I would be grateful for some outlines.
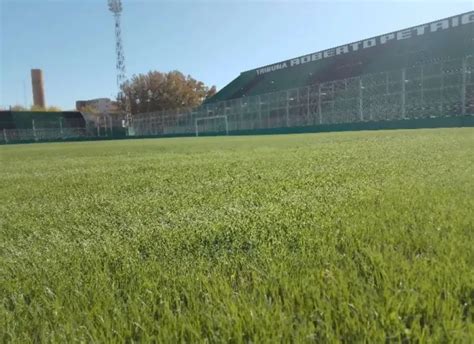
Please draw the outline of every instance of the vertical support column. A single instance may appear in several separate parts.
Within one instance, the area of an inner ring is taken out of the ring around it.
[[[322,115],[321,98],[321,84],[319,84],[318,87],[318,108],[319,124],[322,124]]]
[[[63,137],[63,121],[62,116],[59,120],[60,132],[61,137]]]
[[[162,115],[161,116],[161,128],[158,128],[158,130],[156,132],[157,135],[162,134],[166,133],[165,132],[165,120],[166,112],[163,111]]]
[[[160,116],[164,115],[160,112],[156,112],[158,113],[153,113],[150,117],[149,115],[146,121],[147,123],[147,135],[156,135],[158,132],[158,123],[157,123],[159,116]]]
[[[224,117],[225,119],[225,123],[226,135],[230,135],[229,134],[228,119],[226,114]]]
[[[421,98],[421,103],[424,103],[424,69],[423,65],[421,65],[420,76],[420,80],[421,88],[420,86]]]
[[[126,130],[126,136],[130,136],[135,135],[135,124],[136,123],[132,122],[132,118],[130,114],[128,113],[127,113],[125,118]]]
[[[3,137],[6,144],[8,144],[8,140],[6,132],[6,130],[4,127],[3,132]]]
[[[348,78],[344,79],[344,89],[343,96],[344,100],[347,99],[347,95],[348,83],[348,79],[346,79]],[[348,118],[346,117],[346,115],[344,119]]]
[[[300,92],[300,88],[297,88],[296,93],[296,100],[294,104],[296,104],[297,107],[296,112],[296,117],[295,114],[295,110],[293,107],[293,118],[296,120],[294,121],[293,125],[295,125],[295,121],[297,126],[301,126],[301,115]]]
[[[406,70],[407,69],[403,68],[401,74],[402,87],[401,94],[401,114],[403,119],[405,119],[406,111]]]
[[[107,118],[104,114],[103,118],[104,118],[105,134],[106,138],[108,135],[108,131],[107,122]]]
[[[39,141],[38,140],[36,132],[35,121],[36,120],[32,119],[32,127],[34,139],[35,141]]]
[[[111,137],[113,137],[113,122],[112,117],[109,117],[109,121],[111,134]]]
[[[258,106],[258,119],[259,121],[258,128],[263,128],[262,118],[261,109],[262,106],[261,97],[260,95],[257,96]]]
[[[196,117],[195,122],[195,136],[197,137],[199,136],[198,127],[198,120]]]
[[[462,61],[462,78],[461,97],[461,104],[462,108],[461,112],[463,116],[464,115],[466,114],[466,84],[467,72],[467,68],[466,57],[464,57]]]
[[[359,113],[360,121],[362,121],[364,120],[363,111],[363,90],[362,77],[359,77]]]
[[[306,109],[306,113],[307,113],[306,117],[308,120],[306,124],[306,125],[310,125],[309,120],[311,118],[310,107],[310,88],[308,85],[307,90],[307,96]]]
[[[439,109],[440,113],[440,117],[444,116],[443,115],[445,98],[444,97],[444,68],[442,68],[440,76],[441,78],[441,82],[440,93],[439,97],[440,101]]]
[[[288,127],[290,126],[289,119],[289,92],[287,89],[286,94],[286,126]]]
[[[374,120],[374,110],[376,111],[375,114],[377,120],[384,119],[386,119],[392,109],[389,105],[390,103],[390,80],[389,73],[385,71],[385,96],[382,102],[381,102],[380,98],[377,102],[375,107],[376,108],[372,107],[372,111],[370,111],[370,120]]]
[[[239,114],[239,129],[242,129],[243,115],[243,109],[242,98],[239,98],[239,105],[240,109]]]
[[[335,91],[335,81],[332,81],[331,84],[331,115],[334,119],[335,107],[335,98],[336,100]]]

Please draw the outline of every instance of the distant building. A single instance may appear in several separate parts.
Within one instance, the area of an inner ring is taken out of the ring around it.
[[[125,116],[121,110],[117,102],[113,101],[108,98],[95,98],[97,99],[85,100],[80,100],[76,101],[76,108],[82,115],[87,122],[97,128],[102,128],[106,131],[111,128],[117,133],[124,130]]]
[[[76,101],[76,110],[81,111],[87,112],[87,110],[100,114],[116,113],[119,112],[119,107],[116,101],[112,101],[108,98],[96,98],[98,99],[84,100],[80,100]]]

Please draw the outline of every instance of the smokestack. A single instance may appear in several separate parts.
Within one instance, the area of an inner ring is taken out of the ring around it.
[[[41,69],[32,69],[31,72],[32,85],[33,95],[33,101],[35,106],[38,106],[44,108],[46,107],[45,101],[44,88],[43,78],[43,74]]]

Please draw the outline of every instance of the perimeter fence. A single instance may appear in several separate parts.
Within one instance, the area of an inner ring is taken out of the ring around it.
[[[464,58],[440,61],[433,61],[401,69],[322,83],[271,93],[212,103],[195,108],[188,108],[134,115],[132,127],[135,136],[186,135],[196,135],[218,133],[228,133],[264,129],[318,126],[366,122],[389,121],[474,115],[474,56],[468,56]]]
[[[46,117],[45,119],[31,119],[28,128],[2,129],[0,133],[0,143],[8,144],[10,143],[33,142],[65,141],[72,140],[89,140],[119,137],[124,137],[126,131],[122,124],[123,117],[121,116],[104,114],[100,115],[82,113],[83,119],[67,119],[62,118],[52,119]]]
[[[93,118],[84,114],[85,124],[75,126],[71,121],[66,127],[60,120],[53,123],[32,122],[32,129],[4,129],[0,139],[1,143],[50,141],[113,138],[129,136],[140,137],[207,135],[224,134],[279,129],[321,127],[342,124],[367,124],[386,121],[397,121],[474,116],[474,55],[458,59],[444,60],[434,60],[402,69],[315,84],[303,87],[259,95],[206,104],[198,107],[137,114],[133,116],[127,131],[122,126],[124,118],[105,115]]]

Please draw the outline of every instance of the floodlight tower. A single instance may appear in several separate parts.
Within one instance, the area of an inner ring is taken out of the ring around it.
[[[120,16],[122,13],[122,0],[107,0],[109,7],[110,12],[114,13],[115,25],[115,51],[117,58],[116,62],[115,67],[117,71],[117,87],[118,89],[117,100],[121,102],[125,103],[125,126],[130,127],[132,120],[130,112],[130,105],[129,101],[124,95],[120,87],[124,83],[126,79],[125,72],[125,56],[123,52],[122,35],[122,29],[120,23]]]
[[[115,21],[116,57],[117,84],[119,90],[121,85],[125,80],[125,59],[123,49],[122,39],[121,34],[121,19],[122,5],[121,0],[108,0],[108,4],[109,10],[113,13]]]

